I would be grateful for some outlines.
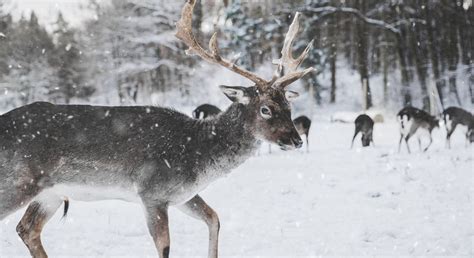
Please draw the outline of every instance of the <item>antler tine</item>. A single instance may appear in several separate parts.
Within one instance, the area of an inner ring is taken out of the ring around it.
[[[299,29],[299,17],[302,13],[297,12],[293,20],[285,37],[284,44],[281,53],[282,57],[276,61],[276,65],[278,63],[277,76],[281,76],[281,72],[286,72],[284,73],[295,71],[306,57],[312,47],[314,39],[312,40],[298,58],[293,58],[292,50],[293,44]]]
[[[273,62],[279,65],[277,68],[274,75],[274,86],[279,87],[285,87],[295,81],[299,79],[308,73],[314,70],[312,67],[300,72],[296,72],[298,68],[305,59],[312,48],[314,40],[311,40],[299,57],[295,59],[293,56],[292,51],[293,43],[298,32],[299,28],[299,18],[301,14],[300,12],[297,12],[289,28],[285,38],[281,53],[281,58]]]
[[[269,82],[255,74],[236,65],[220,56],[217,39],[217,33],[214,33],[209,43],[210,52],[202,47],[195,38],[192,32],[192,16],[194,7],[196,0],[188,0],[182,10],[181,17],[176,26],[177,30],[175,36],[186,44],[189,48],[185,53],[190,55],[194,54],[199,56],[209,62],[218,64],[254,82],[258,87],[265,87]]]
[[[300,27],[299,20],[301,13],[297,12],[286,34],[282,49],[281,50],[281,58],[273,62],[278,65],[278,66],[273,77],[273,86],[279,88],[284,88],[292,83],[315,69],[311,67],[298,72],[298,68],[307,56],[313,45],[314,40],[311,40],[299,57],[295,59],[292,54],[293,44],[295,40],[297,34]]]
[[[285,75],[283,77],[276,79],[274,83],[273,82],[273,87],[279,88],[283,88],[283,89],[292,83],[298,80],[303,77],[307,74],[315,70],[313,67],[309,67],[311,68],[306,68],[305,70],[299,71],[295,71]]]

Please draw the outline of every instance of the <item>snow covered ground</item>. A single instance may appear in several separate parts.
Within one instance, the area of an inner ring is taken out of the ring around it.
[[[409,156],[404,145],[401,154],[397,153],[398,131],[396,123],[392,120],[375,125],[374,140],[377,147],[361,149],[359,139],[355,149],[349,150],[353,129],[353,124],[330,123],[327,119],[314,119],[310,137],[310,154],[303,151],[281,152],[274,147],[271,155],[267,154],[267,145],[262,146],[262,155],[252,158],[226,178],[217,181],[202,193],[205,200],[219,213],[221,221],[220,250],[221,257],[255,257],[382,256],[473,257],[474,233],[473,194],[474,190],[473,147],[465,147],[464,136],[456,131],[450,151],[444,148],[445,131],[443,127],[434,131],[434,144],[428,152],[420,153],[416,139],[412,139],[411,146],[413,153]],[[139,205],[116,201],[109,201],[88,203],[72,201],[68,218],[62,221],[60,211],[47,225],[42,239],[50,257],[71,257],[75,256],[92,257],[156,257],[154,246],[145,226],[144,216]],[[207,257],[207,229],[204,224],[172,209],[170,213],[171,226],[171,257]],[[0,222],[0,257],[27,257],[27,251],[15,233],[15,227],[24,209]]]

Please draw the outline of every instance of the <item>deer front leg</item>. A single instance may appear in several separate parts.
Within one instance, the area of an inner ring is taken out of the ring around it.
[[[168,217],[168,209],[167,205],[148,205],[145,203],[146,214],[147,224],[149,231],[153,239],[158,252],[160,258],[169,258],[170,248],[169,224]]]
[[[465,146],[466,148],[470,146],[471,143],[470,138],[470,132],[468,128],[468,131],[466,133],[466,142]]]
[[[208,258],[218,258],[218,237],[219,233],[220,225],[219,219],[217,213],[210,207],[209,207],[199,195],[197,195],[184,204],[179,207],[179,209],[190,216],[203,221],[206,223],[209,229],[209,241]]]
[[[306,152],[309,153],[309,137],[308,139],[309,134],[307,132],[305,136],[306,138]]]
[[[41,233],[44,226],[47,222],[54,214],[61,205],[63,201],[59,196],[42,193],[30,203],[25,213],[16,228],[18,234],[29,250],[33,258],[44,258],[48,257],[42,245],[41,238]]]
[[[411,153],[410,148],[408,142],[408,141],[410,137],[410,135],[406,135],[408,136],[405,136],[405,141],[408,153]]]
[[[352,139],[351,146],[350,148],[352,149],[353,147],[354,141],[359,131],[357,130],[356,130]]]
[[[401,149],[402,142],[404,135],[402,134],[400,134],[400,138],[398,148],[398,153],[400,153]]]
[[[428,150],[431,145],[433,141],[432,136],[430,131],[429,138],[429,143],[423,151],[426,152]]]

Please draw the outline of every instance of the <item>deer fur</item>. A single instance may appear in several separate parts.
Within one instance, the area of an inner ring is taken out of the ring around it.
[[[466,144],[474,142],[474,116],[469,112],[463,109],[456,107],[449,107],[443,111],[443,117],[445,125],[447,132],[446,141],[446,145],[449,149],[451,147],[450,138],[459,124],[467,128],[466,135]]]
[[[373,132],[374,122],[371,117],[365,114],[362,114],[358,116],[354,122],[355,124],[355,130],[353,138],[351,144],[351,148],[353,147],[354,141],[357,135],[360,133],[362,134],[361,141],[363,147],[369,146],[371,142],[373,145]]]
[[[192,115],[195,119],[204,119],[211,116],[215,116],[222,112],[219,108],[213,105],[209,104],[202,104],[193,110]]]
[[[216,36],[211,40],[210,51],[202,48],[193,36],[191,28],[194,0],[189,0],[183,7],[181,20],[177,23],[177,37],[190,47],[188,53],[193,52],[207,61],[221,65],[253,81],[255,85],[250,87],[234,86],[220,86],[222,92],[233,102],[229,108],[215,117],[203,120],[197,120],[169,108],[140,106],[132,107],[115,107],[80,105],[55,105],[44,102],[38,102],[18,108],[0,116],[0,178],[0,220],[27,205],[27,210],[17,227],[17,231],[33,257],[48,257],[41,243],[41,231],[43,227],[67,198],[89,201],[115,199],[141,203],[144,207],[148,228],[160,257],[165,258],[170,256],[170,244],[168,210],[169,206],[176,206],[185,213],[206,223],[209,230],[209,257],[214,258],[218,257],[218,237],[220,225],[217,213],[205,203],[198,194],[211,183],[229,173],[253,154],[263,141],[274,143],[287,150],[301,147],[302,141],[291,119],[290,101],[298,95],[286,89],[290,84],[314,69],[308,68],[302,71],[282,71],[270,80],[265,80],[219,56]],[[294,37],[290,32],[287,36]]]
[[[415,108],[411,106],[408,106],[399,111],[397,115],[398,120],[400,124],[400,135],[399,146],[398,151],[400,152],[401,148],[402,140],[405,139],[406,146],[409,153],[411,153],[408,143],[408,140],[416,133],[418,129],[422,129],[426,131],[429,135],[429,143],[423,150],[424,152],[428,150],[432,143],[432,130],[437,127],[439,127],[439,120],[435,117],[422,110]],[[421,141],[418,136],[418,141],[420,149],[422,149],[421,145]]]

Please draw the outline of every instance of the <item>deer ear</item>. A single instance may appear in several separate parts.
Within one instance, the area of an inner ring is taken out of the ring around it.
[[[244,104],[248,104],[250,101],[250,97],[247,91],[247,87],[235,86],[227,86],[221,85],[219,86],[222,92],[233,102],[241,103]]]
[[[288,91],[290,90],[286,91],[285,92],[285,96],[287,100],[291,102],[292,101],[296,99],[298,96],[299,98],[299,93],[292,91]]]

